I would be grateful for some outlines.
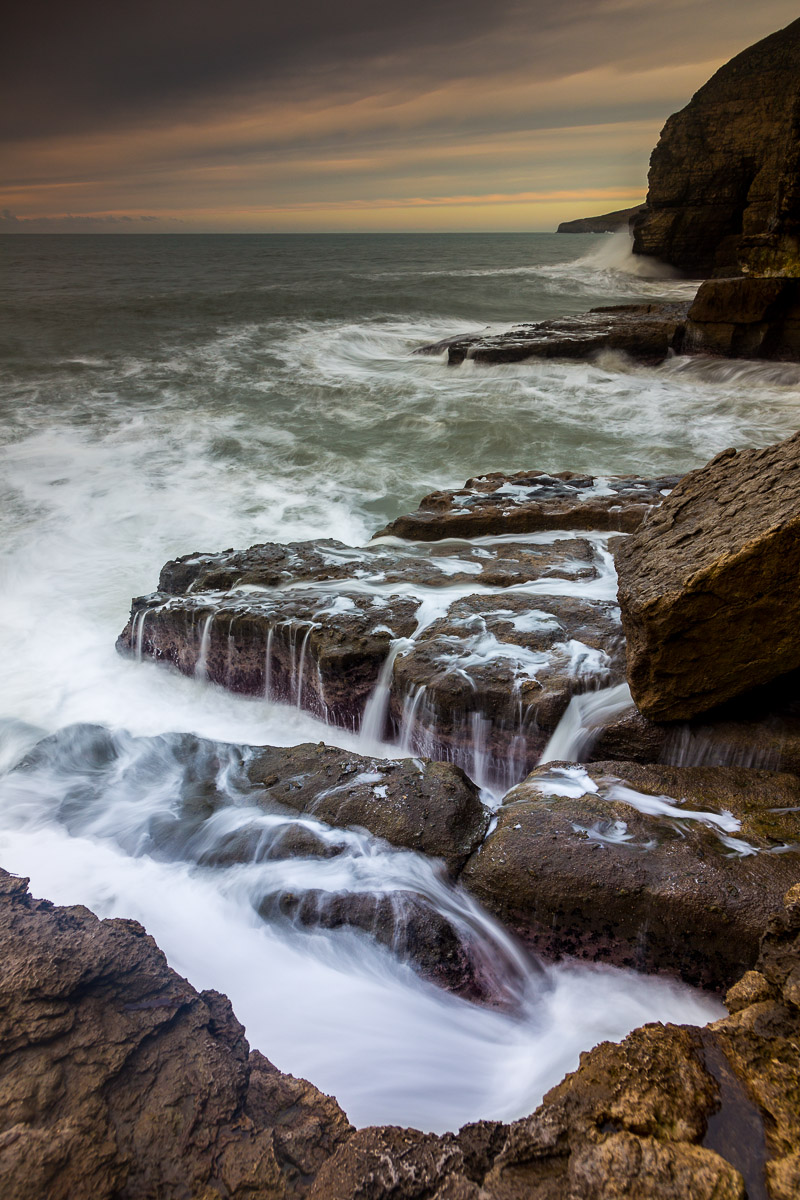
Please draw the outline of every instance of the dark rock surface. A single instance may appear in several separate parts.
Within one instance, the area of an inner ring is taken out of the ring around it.
[[[692,354],[709,354],[727,357],[796,361],[800,358],[800,280],[790,278],[745,276],[741,278],[707,280],[700,288],[689,312],[682,343],[682,352]]]
[[[540,471],[510,473],[495,472],[467,480],[463,488],[453,492],[433,492],[423,498],[416,512],[399,517],[377,533],[376,538],[391,536],[428,541],[450,538],[525,533],[543,530],[606,530],[630,532],[638,528],[645,516],[676,486],[681,476],[671,475],[647,479],[635,476],[598,477],[569,472],[550,474]]]
[[[461,493],[441,496],[434,520],[423,512],[404,519],[409,526],[422,525],[422,537],[415,542],[384,536],[361,550],[332,542],[257,546],[243,552],[188,556],[165,565],[158,592],[134,600],[131,617],[117,644],[121,651],[162,662],[235,691],[292,704],[343,728],[365,728],[372,740],[389,739],[408,750],[473,768],[477,737],[491,779],[511,786],[532,767],[573,694],[623,678],[617,607],[611,599],[610,559],[602,536],[551,538],[547,531],[560,526],[633,528],[677,479],[595,479],[568,473],[556,478],[539,472],[479,479]],[[496,538],[470,542],[454,536],[462,526],[470,532],[500,531]]]
[[[467,864],[460,881],[531,948],[549,957],[566,954],[648,970],[678,971],[688,982],[716,988],[727,986],[755,962],[760,934],[784,891],[800,879],[800,781],[795,776],[734,767],[677,767],[608,762],[577,768],[543,765],[504,798],[496,828]]]
[[[636,206],[622,210],[618,210],[598,216],[571,220],[559,223],[557,233],[612,233],[629,226],[633,220],[644,208],[644,203]]]
[[[770,917],[757,963],[728,992],[729,1016],[705,1028],[646,1025],[617,1045],[605,1043],[582,1056],[580,1067],[549,1092],[535,1113],[509,1125],[485,1120],[443,1137],[393,1126],[351,1130],[339,1107],[309,1084],[280,1073],[247,1043],[226,999],[213,991],[199,994],[173,971],[139,924],[125,920],[100,921],[84,908],[61,908],[30,898],[25,882],[0,872],[0,1018],[3,1028],[0,1086],[0,1186],[17,1200],[178,1198],[275,1200],[508,1200],[759,1200],[795,1200],[800,1184],[800,884],[787,892],[785,913]]]
[[[665,303],[620,305],[595,309],[583,315],[514,326],[505,333],[492,335],[478,334],[458,335],[418,348],[415,353],[425,355],[447,355],[448,365],[458,366],[467,359],[482,364],[514,363],[536,358],[588,360],[604,349],[622,352],[635,361],[648,365],[658,365],[673,351],[681,350],[688,303]]]
[[[412,1130],[380,1127],[358,1130],[321,1168],[311,1189],[312,1200],[403,1200],[408,1197],[436,1200],[688,1200],[794,1200],[800,1187],[800,1052],[797,1045],[800,1032],[800,886],[786,894],[786,914],[771,917],[756,970],[749,971],[727,994],[731,1015],[705,1028],[646,1025],[617,1045],[605,1043],[581,1057],[581,1067],[546,1095],[542,1104],[531,1116],[506,1126],[484,1121],[438,1139]]]
[[[25,881],[0,871],[0,1170],[0,1190],[9,1200],[150,1199],[183,1200],[187,1196],[286,1200],[304,1195],[316,1171],[352,1130],[336,1102],[302,1080],[281,1073],[257,1051],[252,1052],[226,998],[213,990],[200,993],[169,968],[163,954],[138,922],[121,919],[100,921],[84,907],[59,908],[28,895]]]
[[[723,67],[699,90],[685,108],[669,118],[651,158],[647,206],[634,224],[634,251],[672,264],[692,276],[739,275],[742,261],[753,274],[798,273],[798,233],[800,229],[800,189],[798,167],[800,145],[800,20],[743,51]]]
[[[800,666],[800,643],[797,638],[798,602],[797,580],[800,575],[800,434],[761,450],[725,451],[703,468],[686,476],[640,530],[615,545],[622,620],[627,642],[628,679],[635,702],[644,715],[655,720],[685,720]]]

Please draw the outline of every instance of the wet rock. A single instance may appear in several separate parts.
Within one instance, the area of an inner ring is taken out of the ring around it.
[[[308,744],[292,748],[250,748],[246,768],[248,780],[260,790],[254,802],[267,808],[272,805],[293,809],[338,828],[360,827],[398,847],[414,850],[443,860],[455,875],[483,839],[491,816],[479,799],[476,788],[458,767],[447,763],[406,759],[402,760],[370,759],[325,746]]]
[[[380,894],[372,892],[329,892],[310,888],[300,893],[282,891],[265,895],[258,907],[259,914],[267,921],[274,922],[282,918],[303,929],[346,930],[360,931],[391,951],[393,957],[409,964],[420,977],[469,1001],[500,1006],[513,1003],[520,978],[510,957],[505,964],[504,979],[498,971],[496,958],[486,955],[478,939],[469,936],[456,920],[448,918],[421,894],[399,890]]]
[[[376,759],[346,752],[320,743],[278,748],[238,746],[180,734],[136,738],[93,725],[75,725],[42,740],[16,768],[23,773],[42,771],[58,776],[62,798],[58,814],[68,830],[79,835],[94,818],[113,782],[117,795],[145,796],[155,780],[174,781],[161,809],[149,813],[147,841],[135,827],[130,849],[148,850],[156,856],[221,865],[300,855],[328,857],[340,853],[343,845],[328,827],[344,830],[356,827],[401,849],[409,849],[443,861],[454,875],[482,840],[491,819],[474,786],[457,766],[440,762]],[[235,829],[218,828],[216,818],[225,813],[241,816]],[[262,812],[276,817],[268,827],[254,819]],[[311,819],[298,825],[298,813]]]
[[[628,679],[636,706],[651,720],[686,720],[800,666],[800,644],[796,636],[800,566],[800,434],[762,450],[724,451],[705,467],[686,476],[638,532],[615,544],[622,621],[627,643]]]
[[[634,223],[635,252],[669,262],[694,277],[715,274],[738,274],[741,259],[748,263],[752,272],[769,275],[783,273],[796,274],[799,211],[797,122],[800,51],[800,22],[795,22],[743,51],[715,73],[683,110],[669,118],[651,158],[646,209]]]
[[[574,694],[623,681],[623,649],[616,606],[608,602],[548,596],[530,598],[511,595],[504,598],[473,596],[455,602],[441,619],[430,625],[396,660],[390,710],[395,736],[420,753],[451,759],[469,770],[472,778],[498,780],[509,786],[534,767]]]
[[[399,517],[379,532],[375,537],[392,536],[429,541],[454,537],[476,537],[563,529],[633,531],[639,527],[643,519],[679,483],[679,475],[645,479],[636,476],[614,477],[594,477],[571,472],[553,474],[535,471],[507,475],[497,472],[468,480],[463,489],[455,492],[434,492],[423,498],[416,512]]]
[[[640,969],[676,972],[689,982],[715,988],[728,986],[756,961],[759,936],[787,887],[800,877],[800,781],[794,776],[744,768],[687,768],[608,762],[577,768],[549,765],[539,768],[504,798],[495,829],[464,869],[460,882],[533,949],[549,957],[568,954]]]
[[[439,1200],[665,1200],[789,1200],[797,1194],[800,1134],[800,1011],[793,983],[800,974],[800,884],[787,893],[785,910],[771,917],[758,961],[757,986],[738,984],[728,996],[732,1015],[703,1029],[652,1024],[632,1032],[620,1045],[604,1043],[582,1056],[579,1068],[548,1093],[534,1114],[506,1126],[485,1121],[439,1138],[413,1131],[382,1127],[359,1130],[335,1152],[318,1173],[311,1190],[312,1200],[340,1200],[433,1197]]]
[[[0,870],[0,953],[4,967],[0,989],[0,1189],[15,1200],[70,1200],[79,1196],[136,1198],[202,1196],[290,1198],[304,1196],[317,1169],[352,1131],[337,1103],[304,1081],[280,1074],[259,1052],[251,1052],[226,997],[211,991],[199,993],[168,967],[164,956],[138,922],[121,919],[100,921],[84,907],[58,908],[28,895],[25,881]]]
[[[613,350],[624,353],[634,360],[647,365],[658,365],[671,351],[680,349],[688,305],[683,303],[661,303],[657,304],[611,306],[595,309],[579,316],[517,325],[505,333],[493,335],[477,334],[457,335],[419,348],[415,353],[436,356],[447,354],[448,365],[458,366],[467,359],[482,364],[515,363],[537,358],[588,360],[603,350]]]
[[[370,743],[388,738],[426,756],[471,767],[475,756],[475,722],[479,722],[490,776],[511,786],[531,766],[573,693],[594,687],[620,669],[615,605],[578,596],[610,596],[613,589],[611,561],[600,534],[575,539],[536,532],[517,538],[404,542],[386,537],[361,550],[330,542],[256,547],[238,554],[192,555],[166,565],[159,583],[177,589],[134,600],[131,617],[117,644],[120,651],[166,663],[237,692],[260,695],[307,709],[330,724],[364,730]],[[643,513],[661,494],[656,485],[675,479],[597,481],[572,475],[557,479],[536,475],[501,486],[501,476],[477,492],[478,499],[514,505],[542,493],[556,522],[570,505],[592,523],[598,509]]]

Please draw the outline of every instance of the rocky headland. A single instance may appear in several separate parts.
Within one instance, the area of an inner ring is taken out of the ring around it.
[[[645,205],[641,204],[624,210],[618,210],[595,217],[581,218],[560,223],[557,229],[557,233],[612,233],[628,227],[643,209]]]
[[[651,158],[646,203],[631,217],[634,255],[673,267],[688,278],[703,280],[693,303],[603,308],[581,317],[516,326],[506,334],[456,336],[420,349],[423,354],[445,354],[454,366],[468,358],[483,363],[506,363],[539,357],[588,358],[604,349],[621,350],[640,363],[657,364],[671,353],[791,361],[800,360],[800,38],[800,19],[743,51],[722,67],[665,126]],[[606,232],[611,218],[620,217],[619,228],[628,225],[626,212],[559,225],[559,231]]]

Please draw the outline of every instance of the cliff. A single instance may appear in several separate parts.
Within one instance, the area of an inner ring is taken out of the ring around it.
[[[653,256],[673,265],[693,277],[745,275],[800,275],[798,244],[800,223],[800,24],[799,20],[748,48],[724,65],[695,95],[685,108],[669,118],[651,158],[647,204],[634,226],[634,253]]]
[[[573,220],[560,223],[556,232],[561,233],[587,233],[591,234],[615,232],[628,226],[631,222],[644,208],[643,204],[626,209],[619,210],[598,216]]]

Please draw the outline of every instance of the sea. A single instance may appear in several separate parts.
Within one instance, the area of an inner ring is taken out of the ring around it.
[[[647,369],[610,353],[591,363],[544,361],[491,367],[455,366],[413,351],[442,337],[581,312],[601,304],[690,298],[698,284],[653,272],[631,257],[626,235],[399,235],[5,236],[0,245],[0,866],[30,877],[34,895],[142,921],[178,971],[196,986],[226,992],[253,1045],[277,1065],[335,1095],[355,1124],[394,1123],[440,1132],[479,1118],[511,1119],[528,1113],[588,1048],[651,1020],[703,1022],[722,1013],[718,999],[672,981],[578,962],[526,963],[524,993],[512,1012],[473,1004],[438,990],[361,934],[288,929],[264,923],[253,910],[253,890],[269,864],[206,868],[160,855],[151,835],[154,822],[174,813],[187,783],[172,734],[191,733],[225,743],[286,745],[324,741],[350,751],[366,749],[360,734],[330,728],[292,706],[241,696],[115,652],[133,597],[153,590],[163,562],[185,553],[325,536],[356,546],[432,489],[453,487],[487,471],[681,472],[726,448],[768,444],[796,430],[800,371],[793,365],[678,359]],[[413,880],[436,891],[426,861],[364,841],[336,869],[380,880]],[[503,931],[451,889],[446,903],[462,906],[486,943],[510,954]],[[34,771],[16,768],[35,743],[58,733],[57,749]],[[107,730],[113,754],[87,754],[82,722]]]

